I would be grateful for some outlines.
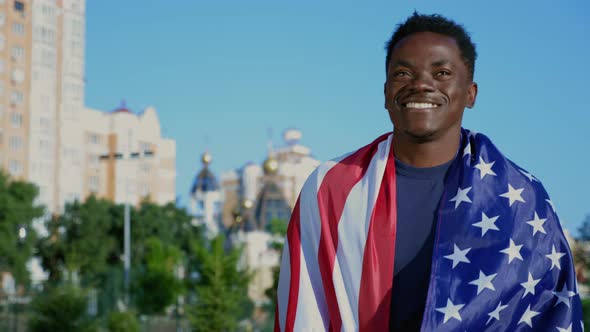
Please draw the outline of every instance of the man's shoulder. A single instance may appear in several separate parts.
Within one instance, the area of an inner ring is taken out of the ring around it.
[[[388,153],[390,145],[392,133],[387,133],[380,136],[368,144],[357,149],[344,154],[337,157],[321,163],[309,176],[304,185],[304,188],[311,186],[317,190],[319,189],[320,185],[329,186],[335,185],[339,182],[343,181],[348,177],[354,176],[353,169],[360,169],[368,167],[370,161],[376,153]],[[328,172],[338,172],[338,181],[324,181]]]
[[[522,189],[531,195],[539,198],[548,199],[548,195],[541,181],[524,167],[523,167],[501,153],[497,147],[493,144],[491,139],[483,134],[468,131],[469,144],[475,144],[478,148],[475,156],[471,156],[471,166],[476,168],[483,167],[477,165],[490,165],[492,172],[497,167],[503,167],[501,171],[507,181],[506,186],[512,186],[514,190],[518,190]],[[495,168],[493,164],[498,164]]]

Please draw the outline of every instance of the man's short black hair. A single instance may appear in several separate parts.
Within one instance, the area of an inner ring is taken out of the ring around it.
[[[477,56],[475,45],[471,40],[470,36],[463,26],[438,14],[426,15],[415,12],[405,22],[398,25],[391,38],[387,43],[386,69],[387,74],[389,62],[391,58],[393,49],[398,42],[404,38],[414,33],[423,32],[432,32],[448,36],[455,39],[459,48],[463,59],[467,67],[472,80],[473,78],[475,63]]]

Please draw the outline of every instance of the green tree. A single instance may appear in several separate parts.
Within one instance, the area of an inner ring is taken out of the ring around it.
[[[55,331],[66,332],[85,332],[98,331],[96,321],[87,315],[87,297],[83,290],[70,284],[67,284],[46,290],[34,299],[31,306],[31,312],[29,322],[29,329],[33,332],[51,332]]]
[[[194,286],[196,301],[187,310],[193,331],[235,331],[240,320],[248,316],[252,309],[252,304],[247,295],[248,285],[251,278],[249,272],[239,269],[239,262],[242,252],[241,248],[233,248],[225,252],[224,247],[224,235],[219,235],[210,242],[210,247],[206,247],[202,242],[193,242],[193,248],[194,252],[200,263],[197,269],[198,277]]]
[[[175,274],[176,270],[181,262],[182,253],[179,249],[172,245],[163,243],[160,239],[153,237],[147,240],[146,247],[144,271],[138,275],[136,285],[137,293],[135,302],[140,313],[147,314],[160,314],[164,312],[166,308],[174,302],[182,290],[182,284]]]
[[[107,326],[109,332],[139,332],[139,324],[137,320],[134,312],[130,311],[123,312],[112,312],[108,317]]]
[[[584,220],[581,225],[578,229],[579,234],[578,239],[582,241],[590,241],[590,214],[586,215]]]
[[[266,321],[263,327],[263,331],[272,331],[274,328],[274,321],[276,306],[277,292],[280,270],[280,266],[273,267],[273,282],[272,286],[265,290],[265,294],[269,301],[269,303],[263,308],[267,313]],[[278,219],[272,219],[270,225],[270,231],[274,239],[269,246],[280,254],[282,252],[284,245],[284,238],[287,232],[288,222]]]
[[[0,171],[0,271],[8,271],[13,275],[17,284],[28,285],[30,278],[26,265],[27,261],[31,258],[37,238],[36,233],[32,227],[33,221],[42,217],[44,213],[44,208],[35,204],[35,200],[38,194],[38,190],[35,185],[23,181],[10,179],[4,172]]]
[[[66,205],[64,214],[53,218],[48,226],[49,236],[41,240],[39,244],[39,253],[41,257],[43,267],[49,271],[51,280],[62,280],[64,276],[69,279],[75,274],[84,279],[84,283],[90,285],[97,285],[108,266],[108,260],[115,246],[115,239],[108,234],[112,226],[112,212],[113,203],[109,201],[100,199],[91,196],[83,203],[76,201]]]
[[[191,251],[190,244],[194,239],[199,239],[201,233],[200,228],[196,227],[191,224],[192,218],[185,209],[179,208],[173,203],[169,203],[165,205],[161,206],[149,201],[144,201],[137,210],[132,210],[131,220],[132,220],[131,234],[132,238],[132,265],[141,265],[145,264],[146,244],[149,238],[158,238],[164,245],[174,245],[186,253]],[[121,218],[119,226],[121,231],[118,233],[121,237],[122,242],[123,227]]]

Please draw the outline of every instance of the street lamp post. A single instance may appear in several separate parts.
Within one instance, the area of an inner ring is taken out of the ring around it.
[[[129,307],[129,296],[131,272],[130,273],[131,257],[131,253],[130,249],[131,241],[130,207],[129,198],[129,180],[125,181],[125,190],[124,215],[124,280],[125,304]],[[100,160],[111,160],[115,161],[126,160],[136,160],[142,157],[147,158],[151,157],[154,155],[153,151],[146,150],[141,152],[131,152],[131,131],[129,132],[128,151],[127,155],[120,153],[101,155]]]
[[[13,316],[13,331],[18,332],[19,328],[19,318],[18,297],[18,288],[15,282],[15,292],[12,296],[12,308],[14,313]],[[21,224],[18,228],[18,247],[23,246],[26,240],[27,234],[27,230],[25,226]]]

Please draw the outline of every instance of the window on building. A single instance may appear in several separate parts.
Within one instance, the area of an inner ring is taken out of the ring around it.
[[[100,144],[100,136],[97,134],[90,134],[89,137],[89,143],[92,144]]]
[[[25,9],[25,5],[23,1],[18,1],[18,0],[14,2],[14,10],[19,12],[24,13]]]
[[[89,191],[95,193],[99,191],[100,181],[100,180],[98,176],[90,176],[89,179],[88,185]]]
[[[143,183],[139,185],[139,192],[140,196],[144,197],[149,196],[150,190],[149,186],[150,185]]]
[[[41,139],[40,141],[39,139],[39,146],[44,152],[51,151],[51,142],[49,140],[45,139]]]
[[[23,115],[20,113],[12,112],[10,118],[10,122],[13,128],[18,128],[22,127],[23,119]]]
[[[22,83],[24,80],[25,76],[24,71],[18,68],[14,68],[16,69],[13,69],[11,77],[14,83]]]
[[[11,54],[13,58],[18,60],[24,58],[24,52],[25,54],[24,48],[19,46],[16,46],[12,48]]]
[[[12,24],[12,29],[14,33],[14,34],[23,36],[25,32],[25,28],[23,24],[21,23],[16,22]]]
[[[22,174],[22,172],[23,168],[21,163],[17,160],[10,160],[9,163],[8,168],[10,175],[15,176]]]
[[[41,117],[39,120],[39,124],[42,131],[43,132],[48,134],[51,128],[51,121],[49,118],[45,117]]]
[[[13,91],[11,94],[11,103],[14,105],[19,105],[23,103],[24,99],[24,95],[22,92],[18,91]]]
[[[23,145],[23,141],[21,137],[17,136],[11,136],[9,139],[9,145],[10,149],[14,152],[16,152],[22,149]]]
[[[150,164],[146,163],[142,163],[140,166],[141,171],[144,173],[149,174],[151,169]]]
[[[98,168],[100,165],[100,159],[98,155],[94,154],[89,154],[88,157],[88,162],[91,168]]]

